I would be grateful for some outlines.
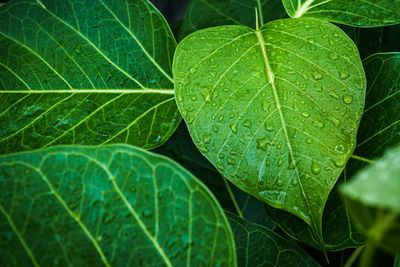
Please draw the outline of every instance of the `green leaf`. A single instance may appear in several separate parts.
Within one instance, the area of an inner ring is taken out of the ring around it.
[[[352,180],[340,188],[345,199],[346,205],[349,210],[351,215],[355,218],[361,229],[372,243],[376,244],[385,250],[394,254],[400,253],[400,164],[400,146],[385,154],[383,158],[359,172]]]
[[[400,142],[399,127],[399,115],[397,111],[400,109],[400,97],[398,94],[400,90],[399,82],[400,78],[400,53],[381,53],[370,56],[363,61],[368,85],[365,110],[362,118],[357,136],[358,143],[354,152],[355,155],[363,158],[370,159],[381,156],[385,150]],[[336,184],[329,197],[323,215],[323,236],[327,250],[335,250],[359,246],[364,243],[364,239],[353,225],[351,218],[349,218],[347,210],[336,192],[339,184]],[[267,208],[267,213],[286,233],[294,238],[299,239],[314,247],[318,247],[318,240],[314,240],[310,232],[310,228],[295,217],[281,211],[271,208]],[[359,160],[351,159],[346,166],[345,171],[339,181],[345,181],[364,167],[368,163]]]
[[[358,142],[355,154],[369,159],[379,157],[383,155],[384,151],[400,142],[400,115],[398,112],[400,108],[400,53],[379,53],[366,58],[363,62],[369,86],[368,87],[364,113],[360,125],[360,130],[357,137]]]
[[[176,161],[188,170],[206,185],[217,199],[223,209],[242,216],[247,220],[267,227],[271,229],[274,227],[273,223],[265,214],[263,202],[244,192],[236,187],[219,173],[217,169],[201,154],[193,142],[185,124],[180,124],[178,128],[168,141],[163,145],[153,151],[153,152],[164,155]]]
[[[348,25],[360,27],[372,27],[395,24],[400,23],[400,0],[384,0],[380,1],[370,0],[355,1],[343,0],[282,0],[286,10],[289,15],[294,18],[307,17],[311,17]]]
[[[261,12],[260,20],[264,23],[278,19],[283,18],[287,16],[284,8],[280,0],[210,0],[192,0],[189,5],[185,14],[178,36],[179,41],[188,35],[198,30],[216,26],[227,25],[242,25],[250,27],[256,27],[256,19],[255,8],[262,11]]]
[[[164,18],[147,0],[127,0],[120,4],[110,0],[72,0],[68,1],[60,0],[27,1],[13,0],[0,8],[0,153],[6,153],[41,148],[59,144],[79,144],[96,145],[110,143],[129,143],[148,149],[158,146],[167,140],[181,121],[174,101],[173,81],[171,77],[171,64],[176,42]]]
[[[344,181],[345,183],[347,179],[346,171],[344,171],[332,190],[329,196],[324,209],[322,221],[322,233],[325,244],[325,249],[329,251],[336,251],[348,248],[353,248],[362,246],[365,242],[364,235],[355,227],[354,222],[350,217],[346,208],[339,195],[337,189]],[[304,242],[310,246],[321,250],[319,242],[313,235],[311,227],[297,217],[284,211],[270,207],[266,205],[265,208],[268,216],[288,235],[297,240]]]
[[[320,266],[317,262],[298,246],[289,242],[269,229],[260,225],[255,224],[242,219],[228,212],[226,214],[233,230],[236,246],[238,266]]]
[[[394,267],[400,267],[400,256],[398,255],[396,255],[394,265]]]
[[[228,222],[221,208],[208,189],[186,170],[167,158],[136,148],[124,145],[111,145],[99,147],[64,146],[36,151],[0,156],[0,189],[2,193],[0,201],[0,246],[1,266],[10,265],[28,266],[32,264],[46,266],[60,265],[79,266],[207,266],[211,265],[236,266],[235,245]]]
[[[355,137],[364,104],[365,76],[357,50],[352,41],[337,27],[324,21],[312,19],[285,19],[268,23],[256,31],[243,26],[224,26],[198,31],[184,39],[177,48],[173,66],[177,103],[197,147],[219,170],[226,177],[240,188],[274,207],[286,210],[301,218],[314,229],[320,244],[322,244],[321,223],[323,209],[327,198],[355,146]]]

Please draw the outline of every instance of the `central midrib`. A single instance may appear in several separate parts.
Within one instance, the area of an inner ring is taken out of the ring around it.
[[[272,87],[274,97],[279,114],[286,141],[289,151],[290,155],[290,159],[292,160],[295,167],[296,174],[296,178],[298,179],[299,184],[301,188],[302,195],[306,203],[307,207],[309,211],[311,222],[315,225],[310,207],[305,194],[300,177],[296,164],[291,144],[290,142],[286,125],[279,99],[275,82],[275,77],[272,71],[268,58],[265,46],[265,42],[263,38],[261,30],[257,29],[255,32],[259,41],[263,56],[268,76],[268,80]]]

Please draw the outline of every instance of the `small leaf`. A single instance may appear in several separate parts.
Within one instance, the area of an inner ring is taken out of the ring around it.
[[[380,1],[368,0],[357,1],[339,0],[282,0],[286,10],[289,15],[294,18],[307,17],[312,17],[338,23],[361,27],[372,27],[395,24],[400,23],[400,0],[384,0]]]
[[[164,18],[147,0],[127,0],[120,4],[110,0],[40,0],[25,1],[13,0],[0,8],[0,154],[46,147],[59,144],[76,144],[97,145],[109,143],[129,143],[148,149],[156,147],[164,143],[176,128],[180,121],[174,98],[171,64],[176,42]]]
[[[370,241],[378,245],[387,251],[395,254],[400,252],[400,161],[400,146],[385,154],[385,156],[361,171],[349,182],[340,188],[345,199],[346,205],[349,210],[351,215],[355,218],[361,229]]]
[[[227,212],[226,213],[230,224],[233,230],[236,246],[238,266],[272,266],[276,267],[283,266],[320,266],[315,260],[299,247],[289,242],[269,229],[260,225],[246,221],[231,213]]]
[[[236,266],[235,245],[228,222],[221,208],[208,189],[192,175],[176,163],[164,157],[136,148],[124,145],[111,145],[98,147],[67,146],[9,155],[0,157],[0,189],[2,193],[0,201],[0,265],[30,266],[32,263],[43,266],[178,266],[207,266],[211,265]]]
[[[179,41],[188,35],[198,30],[216,26],[227,25],[242,25],[251,27],[255,27],[256,23],[256,19],[255,8],[262,11],[261,12],[260,20],[263,24],[270,21],[283,18],[287,16],[284,8],[280,0],[245,0],[247,1],[239,0],[191,0],[185,14],[178,36]]]
[[[238,187],[273,206],[291,212],[302,219],[313,228],[318,240],[322,245],[321,222],[323,209],[327,198],[355,146],[355,137],[364,104],[365,76],[357,50],[353,43],[339,28],[321,20],[309,19],[285,19],[268,23],[256,31],[243,26],[220,26],[196,32],[184,39],[177,48],[173,68],[177,103],[197,147],[219,170],[226,177]]]

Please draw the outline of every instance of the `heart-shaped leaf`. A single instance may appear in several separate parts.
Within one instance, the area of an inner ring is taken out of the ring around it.
[[[378,1],[374,0],[282,0],[286,10],[289,15],[294,18],[305,17],[310,17],[317,18],[339,23],[360,27],[372,27],[395,24],[400,23],[400,0],[382,0]]]
[[[355,137],[363,109],[365,93],[365,74],[355,45],[339,28],[329,23],[314,19],[285,19],[268,23],[256,31],[243,26],[221,26],[195,32],[183,40],[177,48],[173,65],[177,103],[197,147],[219,170],[226,177],[240,188],[273,206],[291,212],[312,226],[322,247],[321,221],[323,209],[327,198],[355,146]]]
[[[394,254],[400,253],[400,163],[400,146],[385,154],[383,158],[359,172],[351,181],[341,187],[341,192],[345,198],[346,206],[354,217],[367,237],[373,245],[378,245],[384,249]]]
[[[96,145],[110,143],[129,143],[148,149],[158,146],[167,140],[180,122],[180,116],[174,102],[173,81],[171,77],[171,64],[176,42],[164,18],[147,0],[127,0],[122,3],[110,0],[30,0],[26,1],[13,0],[0,8],[0,153],[5,153],[40,148],[58,144],[79,144]]]
[[[192,175],[173,161],[137,148],[124,145],[112,145],[99,147],[85,147],[73,146],[57,147],[36,151],[0,156],[0,266],[31,266],[125,266],[236,266],[235,246],[231,230],[223,211],[208,189]]]

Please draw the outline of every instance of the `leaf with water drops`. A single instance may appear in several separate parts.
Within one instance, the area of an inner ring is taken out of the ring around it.
[[[345,200],[346,206],[366,236],[373,244],[378,245],[385,250],[394,254],[400,253],[400,163],[400,147],[396,147],[388,152],[380,159],[362,170],[349,182],[340,188]]]
[[[255,8],[261,11],[259,19],[264,23],[283,18],[287,16],[281,0],[209,0],[191,0],[185,14],[178,36],[179,40],[198,30],[216,26],[227,25],[242,25],[251,27],[255,27],[256,19]]]
[[[231,230],[223,211],[209,190],[191,174],[170,159],[126,145],[110,145],[101,147],[59,146],[37,151],[0,156],[0,240],[0,265],[28,266],[32,265],[51,266],[181,266],[236,266],[235,246]]]
[[[326,203],[323,213],[322,224],[322,233],[325,244],[324,244],[326,251],[335,251],[363,246],[365,243],[365,237],[354,224],[354,220],[350,217],[346,208],[339,195],[337,188],[347,180],[346,169],[341,175],[331,192]],[[287,234],[293,238],[301,241],[316,249],[320,249],[319,241],[313,236],[311,227],[297,217],[282,210],[276,209],[265,204],[265,208],[268,216]]]
[[[260,225],[244,220],[237,216],[228,212],[226,214],[233,231],[236,247],[238,266],[248,267],[249,266],[269,266],[273,267],[282,266],[301,266],[305,267],[312,266],[320,266],[312,257],[299,247],[283,238],[271,230]]]
[[[311,19],[285,19],[268,23],[256,31],[243,26],[221,26],[195,32],[180,42],[175,55],[173,68],[177,103],[197,147],[219,170],[226,177],[238,187],[273,206],[293,213],[310,225],[322,246],[321,222],[323,209],[327,198],[355,146],[355,138],[364,104],[365,90],[365,76],[357,50],[352,41],[337,27],[321,20]]]
[[[96,145],[110,143],[129,143],[148,149],[158,146],[167,140],[176,128],[181,119],[174,100],[173,82],[171,71],[171,64],[176,42],[164,18],[147,0],[127,0],[123,2],[108,0],[56,0],[28,1],[12,0],[0,8],[0,153],[6,153],[40,148],[58,144],[79,144]]]
[[[396,24],[400,23],[400,0],[335,0],[282,0],[286,10],[289,15],[294,18],[307,17],[311,17],[348,25],[360,27],[372,27]]]

